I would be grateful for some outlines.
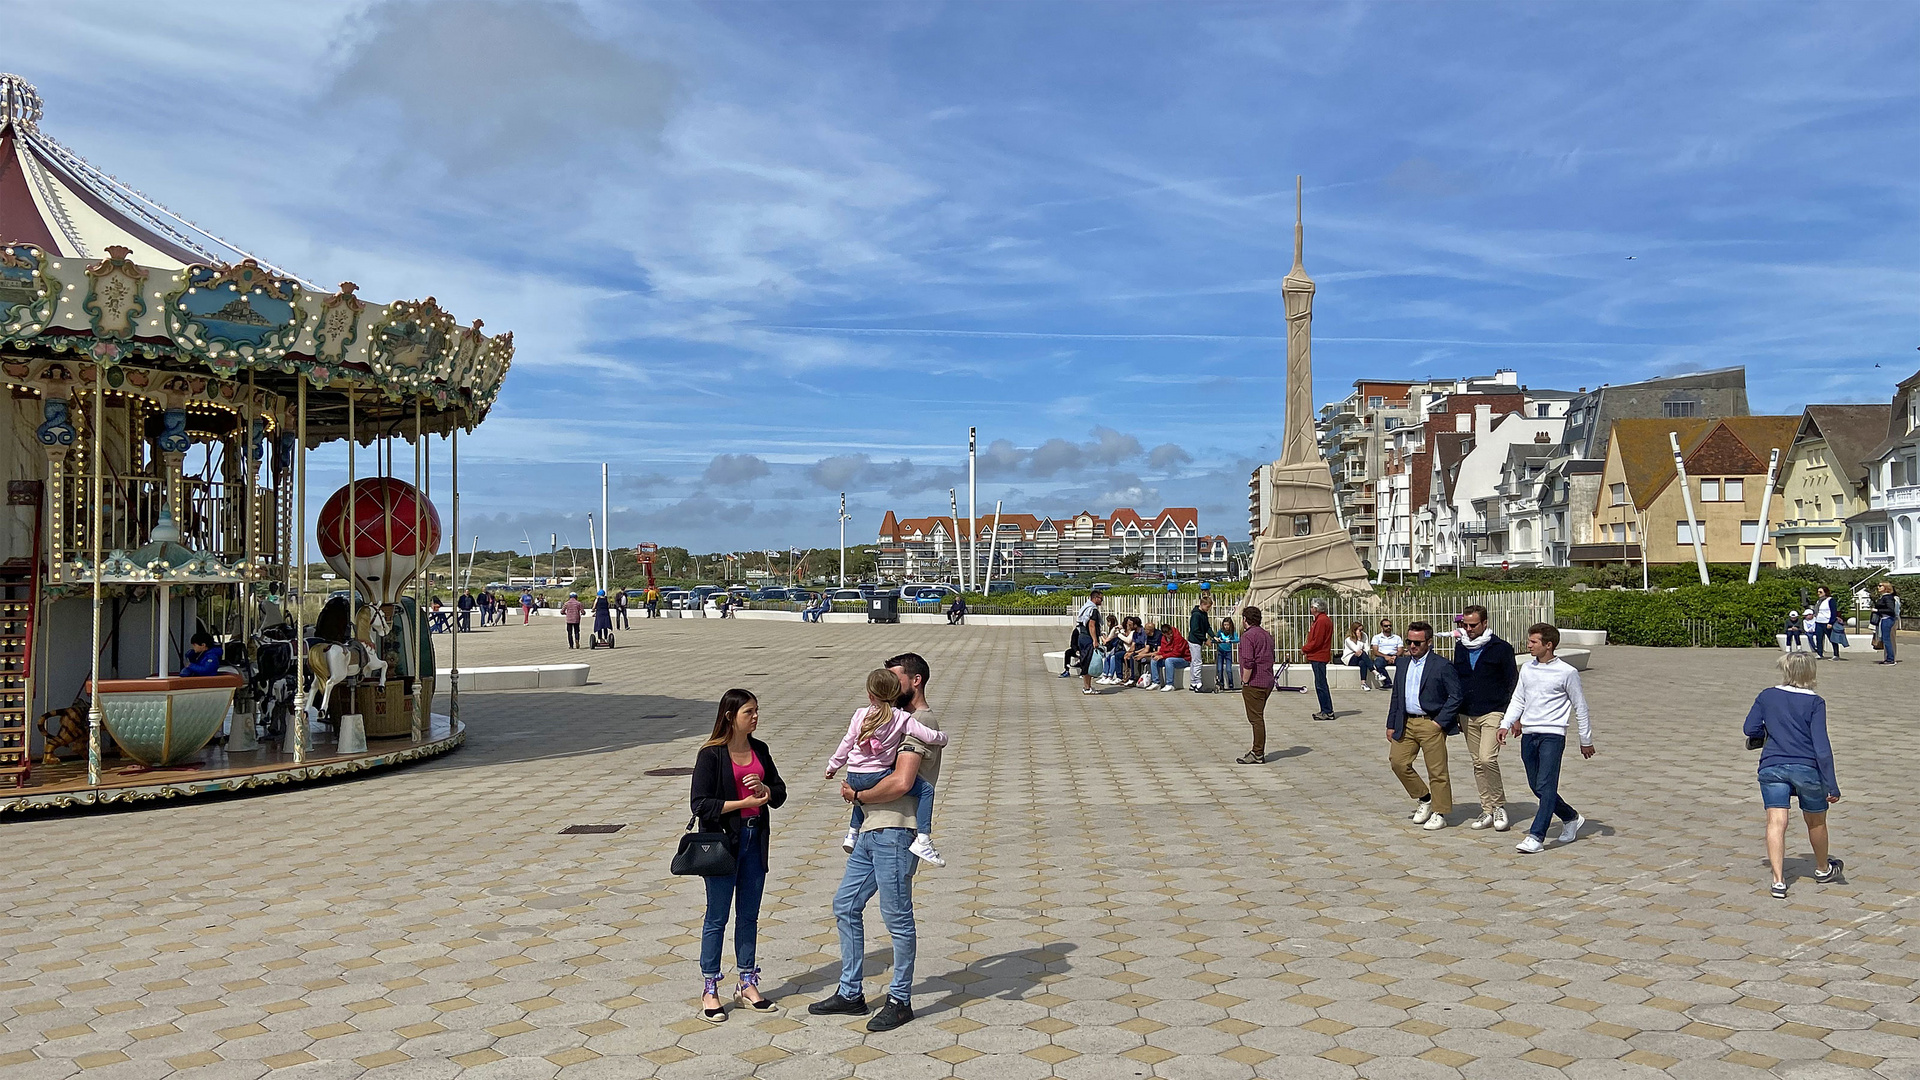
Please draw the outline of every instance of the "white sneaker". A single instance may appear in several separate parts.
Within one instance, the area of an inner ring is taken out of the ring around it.
[[[1437,831],[1446,827],[1447,823],[1445,817],[1437,812],[1429,816],[1422,826],[1423,830],[1428,831]]]
[[[1423,824],[1431,818],[1433,811],[1431,799],[1419,801],[1411,819],[1415,824]]]
[[[1495,831],[1504,832],[1509,830],[1510,826],[1510,822],[1506,811],[1504,807],[1494,811],[1492,827]]]
[[[1566,823],[1561,832],[1559,839],[1561,843],[1570,843],[1576,840],[1580,830],[1586,823],[1586,818],[1577,815],[1573,821]]]
[[[930,835],[926,834],[918,834],[909,849],[913,855],[935,867],[943,867],[947,864],[934,847]]]
[[[858,835],[858,830],[850,826],[841,844],[843,851],[850,853],[853,851]]]
[[[1538,853],[1542,850],[1544,845],[1540,839],[1528,833],[1516,847],[1517,851],[1524,854]]]
[[[1168,684],[1164,684],[1159,687],[1160,692],[1172,692],[1176,687],[1170,683]]]
[[[1082,689],[1083,695],[1092,696],[1097,696],[1099,692],[1091,687],[1086,687]]]
[[[1468,824],[1470,828],[1476,830],[1482,830],[1486,829],[1492,825],[1494,820],[1491,814],[1484,813]]]

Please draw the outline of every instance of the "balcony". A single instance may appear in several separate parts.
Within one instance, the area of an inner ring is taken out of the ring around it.
[[[1773,529],[1771,535],[1776,539],[1808,537],[1839,537],[1845,534],[1845,525],[1841,519],[1802,519],[1786,519]]]
[[[1906,485],[1888,488],[1884,490],[1883,508],[1889,510],[1905,510],[1920,509],[1920,485]]]
[[[1494,515],[1479,521],[1463,521],[1457,527],[1457,532],[1464,537],[1480,537],[1504,534],[1507,528],[1507,519],[1501,515]]]

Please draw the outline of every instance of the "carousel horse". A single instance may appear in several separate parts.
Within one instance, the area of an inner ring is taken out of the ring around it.
[[[392,629],[384,616],[374,607],[360,606],[360,637],[346,630],[349,606],[345,597],[336,597],[328,601],[315,625],[315,637],[308,644],[307,661],[312,674],[312,683],[299,711],[300,716],[317,701],[324,708],[335,688],[349,677],[365,678],[377,673],[380,687],[385,688],[390,665],[381,658],[378,641]]]

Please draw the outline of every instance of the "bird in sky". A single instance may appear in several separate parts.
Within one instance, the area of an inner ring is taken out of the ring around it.
[[[1628,260],[1633,260],[1638,257],[1630,255],[1625,257]]]

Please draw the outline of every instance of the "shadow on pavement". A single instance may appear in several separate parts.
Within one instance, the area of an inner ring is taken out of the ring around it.
[[[461,718],[468,728],[468,740],[459,751],[419,765],[424,769],[457,769],[506,763],[581,756],[671,742],[711,731],[716,702],[655,695],[618,695],[526,690],[461,693]],[[435,709],[446,708],[445,696],[436,699]],[[663,763],[667,765],[692,765],[690,759]],[[565,723],[549,722],[564,715]]]

